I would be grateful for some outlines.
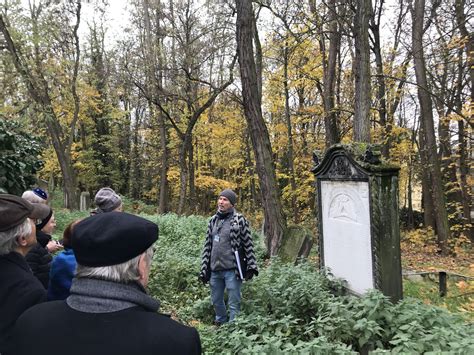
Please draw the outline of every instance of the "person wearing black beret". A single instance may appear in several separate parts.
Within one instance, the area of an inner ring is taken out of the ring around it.
[[[217,213],[210,219],[201,259],[201,270],[198,278],[205,284],[210,282],[211,298],[215,312],[215,324],[220,325],[228,321],[233,321],[240,311],[241,295],[241,287],[243,280],[250,280],[254,275],[258,275],[258,271],[249,224],[245,217],[234,210],[237,198],[235,192],[230,189],[225,189],[219,195],[217,206]],[[229,313],[228,315],[224,297],[225,290],[227,288]]]
[[[44,218],[50,213],[50,209],[47,205],[30,203],[26,200],[18,196],[6,194],[0,194],[0,354],[6,353],[11,344],[10,337],[13,326],[18,317],[28,308],[38,303],[46,301],[46,292],[42,285],[32,273],[24,257],[36,242],[36,229],[34,220]]]
[[[17,355],[38,354],[57,355],[66,353],[70,355],[137,354],[145,355],[158,354],[201,354],[201,344],[198,332],[193,328],[181,324],[158,312],[160,303],[148,295],[145,289],[147,285],[153,253],[153,245],[158,238],[158,225],[140,217],[120,212],[111,212],[94,215],[79,222],[73,228],[71,243],[77,262],[76,276],[73,280],[69,296],[66,300],[48,302],[31,308],[18,319],[13,332],[13,343],[15,351],[4,355]],[[50,337],[45,337],[43,332],[44,324],[50,329],[54,329],[54,346]]]

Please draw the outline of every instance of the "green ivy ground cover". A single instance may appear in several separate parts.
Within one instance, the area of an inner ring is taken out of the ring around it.
[[[473,326],[458,315],[452,314],[442,309],[425,305],[418,300],[409,298],[394,306],[378,292],[374,292],[361,299],[345,295],[340,284],[330,281],[317,271],[315,264],[305,263],[296,266],[276,260],[265,260],[258,234],[254,236],[261,275],[244,285],[242,313],[237,322],[218,328],[212,327],[213,311],[210,302],[209,289],[197,281],[201,251],[207,224],[207,218],[194,216],[182,217],[170,214],[163,216],[144,216],[160,225],[160,237],[157,243],[149,290],[162,304],[162,311],[171,313],[176,319],[199,328],[205,353],[285,353],[344,354],[361,352],[382,353],[443,353],[466,354],[474,353]],[[70,212],[55,208],[58,227],[55,237],[60,238],[62,231],[69,222],[88,216],[88,212]]]
[[[425,305],[418,300],[408,298],[394,305],[378,292],[372,292],[361,298],[345,295],[340,284],[329,280],[317,270],[316,265],[306,262],[297,265],[285,264],[278,260],[263,260],[264,251],[257,246],[260,275],[243,285],[243,296],[242,313],[234,323],[217,328],[212,325],[213,313],[209,295],[209,288],[200,284],[197,278],[200,262],[200,255],[206,229],[207,219],[198,216],[180,217],[171,214],[163,216],[145,216],[160,225],[160,237],[157,243],[149,289],[150,293],[160,299],[163,312],[168,312],[181,321],[197,327],[201,336],[204,351],[210,354],[233,353],[345,354],[358,353],[431,353],[474,354],[474,325],[468,323],[460,316],[439,308]],[[254,244],[260,245],[256,234]]]

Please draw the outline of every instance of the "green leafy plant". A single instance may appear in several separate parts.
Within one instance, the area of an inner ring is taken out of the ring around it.
[[[13,194],[20,195],[31,186],[36,183],[36,172],[42,167],[43,163],[39,156],[42,150],[39,139],[27,132],[15,121],[0,119],[0,189],[6,192]]]
[[[205,353],[233,353],[237,354],[272,353],[345,354],[366,352],[379,353],[411,353],[438,352],[468,353],[474,351],[474,327],[459,316],[410,298],[404,300],[394,305],[377,290],[360,297],[345,294],[342,283],[319,271],[315,263],[303,260],[296,265],[285,263],[277,258],[263,260],[264,252],[259,246],[259,236],[255,235],[260,275],[243,285],[242,312],[236,320],[218,328],[212,325],[214,314],[210,299],[208,286],[203,286],[197,279],[200,263],[200,256],[207,225],[207,218],[195,216],[182,217],[172,214],[161,216],[146,216],[160,225],[160,237],[156,246],[149,292],[161,300],[163,311],[170,313],[179,320],[194,326],[199,330]]]

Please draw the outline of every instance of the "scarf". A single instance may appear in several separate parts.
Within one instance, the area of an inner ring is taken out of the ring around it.
[[[227,212],[222,212],[218,210],[216,214],[217,215],[219,219],[225,219],[230,215],[234,213],[234,208],[230,208]]]
[[[66,300],[67,304],[72,308],[78,311],[90,313],[107,313],[119,311],[129,308],[139,306],[153,312],[159,311],[160,302],[147,295],[145,289],[137,282],[126,284],[110,281],[88,278],[74,278],[71,288],[70,295]]]

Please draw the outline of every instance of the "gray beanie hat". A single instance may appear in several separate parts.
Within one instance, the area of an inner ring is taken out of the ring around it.
[[[94,202],[98,208],[101,212],[110,212],[121,206],[122,202],[121,197],[111,188],[106,187],[100,189],[95,196]]]
[[[219,195],[219,197],[222,196],[226,197],[230,202],[233,205],[235,205],[237,198],[237,196],[233,190],[229,189],[224,189]]]

